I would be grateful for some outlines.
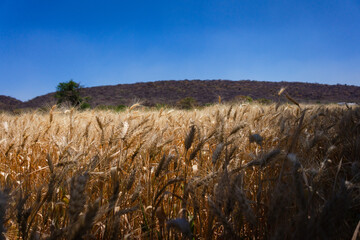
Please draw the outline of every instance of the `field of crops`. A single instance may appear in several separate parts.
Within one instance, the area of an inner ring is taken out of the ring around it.
[[[360,109],[334,106],[296,105],[250,105],[218,105],[190,111],[167,109],[153,111],[134,106],[122,112],[66,110],[54,107],[47,112],[34,112],[15,115],[0,112],[0,239],[239,239],[350,239],[358,235],[356,230],[360,219]]]

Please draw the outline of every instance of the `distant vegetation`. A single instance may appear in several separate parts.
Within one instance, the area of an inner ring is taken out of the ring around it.
[[[191,97],[187,97],[185,98],[184,98],[178,101],[177,106],[182,109],[191,109],[198,105],[195,99]]]

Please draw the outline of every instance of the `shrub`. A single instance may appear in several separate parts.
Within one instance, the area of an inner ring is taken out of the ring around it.
[[[261,99],[257,99],[256,101],[261,104],[268,105],[266,104],[271,104],[272,101],[268,99],[264,98],[259,98]]]
[[[178,108],[185,109],[191,109],[198,105],[195,99],[191,97],[187,97],[182,99],[177,103],[179,104],[176,104],[180,107]]]
[[[127,106],[123,105],[119,104],[121,105],[115,105],[117,106],[111,105],[100,105],[96,106],[96,109],[101,110],[111,110],[116,112],[120,112],[125,110],[127,108],[125,107]]]

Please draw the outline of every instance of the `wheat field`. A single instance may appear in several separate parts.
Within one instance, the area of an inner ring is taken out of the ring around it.
[[[233,105],[219,104],[214,106],[189,111],[172,109],[151,110],[135,105],[123,112],[65,109],[54,107],[46,111],[36,111],[14,115],[0,112],[0,239],[273,239],[354,239],[358,236],[360,213],[360,109],[327,105],[273,105],[241,104]]]

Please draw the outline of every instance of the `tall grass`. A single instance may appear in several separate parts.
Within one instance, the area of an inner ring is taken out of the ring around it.
[[[360,219],[360,108],[351,109],[334,106],[290,105],[219,105],[198,110],[186,111],[166,109],[155,111],[144,111],[135,106],[123,112],[62,110],[54,107],[47,113],[39,112],[23,113],[19,115],[0,113],[0,239],[177,239],[181,237],[186,239],[349,239],[359,233],[355,230]]]

